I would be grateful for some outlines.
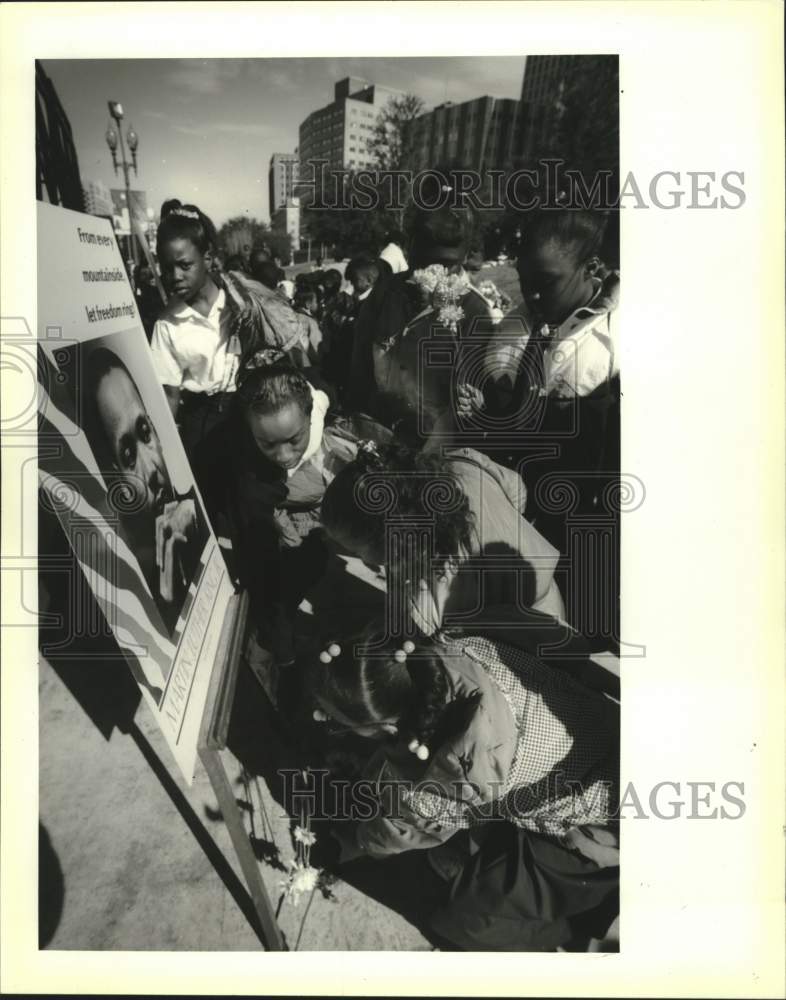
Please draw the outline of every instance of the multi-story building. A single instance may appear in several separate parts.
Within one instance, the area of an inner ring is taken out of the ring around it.
[[[295,153],[274,153],[270,159],[268,176],[269,194],[269,212],[271,219],[276,211],[286,205],[287,201],[293,197],[299,173],[299,156]]]
[[[314,160],[325,160],[330,169],[360,169],[373,166],[373,160],[367,150],[367,144],[372,135],[374,124],[380,111],[392,97],[403,96],[401,92],[377,85],[356,77],[346,77],[335,84],[333,102],[311,113],[301,124],[299,130],[300,178],[307,179],[314,177],[309,164]]]
[[[300,203],[298,197],[290,197],[271,214],[271,229],[278,232],[285,232],[291,237],[292,251],[298,251],[300,247],[300,228],[301,224]]]
[[[129,235],[131,230],[129,211],[125,189],[110,189],[114,227],[117,235]],[[146,192],[141,190],[130,190],[134,218],[143,228],[147,228],[147,201]]]
[[[577,85],[590,97],[590,90],[610,89],[611,93],[618,89],[618,57],[614,55],[570,55],[548,56],[526,56],[519,111],[511,153],[513,158],[520,162],[527,161],[542,154],[546,150],[560,112],[562,98]]]
[[[88,180],[83,182],[82,188],[85,212],[98,216],[111,217],[113,213],[113,204],[110,189],[99,181]]]
[[[411,147],[411,169],[416,171],[440,166],[481,170],[503,166],[507,160],[517,115],[517,100],[485,96],[457,104],[447,102],[420,116],[409,125],[406,140]]]

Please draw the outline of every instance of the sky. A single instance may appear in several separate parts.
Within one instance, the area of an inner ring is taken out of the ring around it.
[[[219,226],[228,218],[245,213],[265,221],[268,217],[268,164],[273,152],[292,152],[298,144],[298,126],[309,113],[333,101],[333,83],[349,75],[421,96],[428,109],[447,100],[458,102],[481,96],[520,98],[525,57],[488,57],[239,59],[181,60],[42,60],[71,123],[82,179],[102,182],[109,187],[122,187],[122,172],[116,179],[104,136],[110,121],[106,101],[119,101],[139,137],[137,178],[132,175],[132,188],[147,191],[148,204],[158,210],[162,201],[170,197],[197,204]]]

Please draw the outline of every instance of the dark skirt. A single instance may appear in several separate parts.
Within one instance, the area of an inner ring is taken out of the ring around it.
[[[506,822],[491,825],[478,852],[470,858],[452,884],[447,901],[432,914],[428,924],[437,935],[459,949],[471,951],[546,951],[570,943],[579,926],[584,933],[601,936],[612,921],[618,909],[619,868],[599,868],[595,863],[547,838],[531,833]]]

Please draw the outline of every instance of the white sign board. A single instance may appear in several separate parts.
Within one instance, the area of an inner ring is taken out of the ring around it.
[[[193,779],[199,728],[224,616],[233,591],[218,544],[210,527],[164,393],[155,375],[150,350],[112,229],[106,220],[42,203],[38,204],[39,486],[42,503],[56,513],[81,569],[110,628],[188,783]]]

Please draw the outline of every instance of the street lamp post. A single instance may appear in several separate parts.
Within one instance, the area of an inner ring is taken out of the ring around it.
[[[135,265],[137,261],[137,254],[133,228],[133,213],[131,195],[129,171],[132,165],[136,176],[138,175],[137,160],[138,136],[132,126],[128,127],[126,137],[132,160],[130,165],[127,160],[121,122],[124,116],[122,105],[118,102],[108,101],[109,112],[117,127],[117,131],[110,125],[105,136],[107,144],[111,152],[115,174],[118,170],[117,148],[119,142],[120,152],[120,161],[123,171],[129,220],[131,255]]]

